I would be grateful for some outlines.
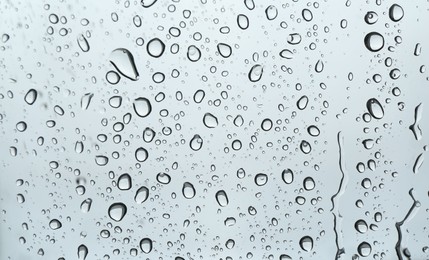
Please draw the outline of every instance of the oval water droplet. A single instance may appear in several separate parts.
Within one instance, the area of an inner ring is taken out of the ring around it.
[[[366,242],[361,242],[363,243],[359,244],[358,248],[358,252],[360,256],[365,257],[369,256],[371,254],[372,248],[370,244]]]
[[[127,212],[127,208],[125,204],[121,203],[114,203],[109,207],[108,212],[108,214],[111,219],[117,222],[121,221],[123,219]]]
[[[382,106],[378,100],[374,98],[372,98],[368,100],[366,105],[369,113],[371,114],[371,116],[377,119],[379,119],[383,118],[384,114],[384,110]]]
[[[141,0],[141,3],[142,7],[147,8],[151,7],[153,5],[158,1],[156,0]]]
[[[83,244],[81,244],[78,248],[77,257],[78,255],[78,260],[85,260],[88,254],[88,248]]]
[[[217,203],[222,207],[226,207],[228,205],[229,201],[228,197],[225,191],[223,190],[221,190],[217,192],[215,196],[216,198]]]
[[[366,222],[367,221],[365,221],[361,219],[356,221],[354,226],[355,226],[356,231],[358,231],[358,232],[363,234],[364,233],[368,230],[368,226]]]
[[[306,140],[302,140],[300,146],[301,151],[305,154],[309,154],[310,153],[312,149],[310,143],[309,144]]]
[[[52,230],[56,230],[62,227],[62,223],[57,219],[52,219],[49,223],[49,225]]]
[[[315,66],[315,70],[317,73],[321,73],[322,72],[324,68],[324,64],[322,60],[318,60],[318,61]]]
[[[143,186],[136,191],[136,193],[134,199],[138,204],[142,204],[143,203],[148,199],[149,195],[149,189],[147,187]]]
[[[91,49],[90,48],[89,44],[86,38],[83,34],[81,34],[77,37],[77,41],[80,48],[83,52],[87,52]]]
[[[158,38],[153,38],[155,39],[151,39],[147,44],[146,48],[149,55],[155,58],[159,58],[164,53],[165,49],[165,44]]]
[[[144,117],[148,116],[151,112],[152,111],[152,107],[150,102],[147,98],[141,97],[137,98],[136,98],[133,103],[133,107],[136,114],[140,117]]]
[[[288,169],[283,170],[282,173],[282,179],[286,184],[290,184],[292,183],[294,179],[294,175],[292,170],[288,168]]]
[[[116,69],[120,74],[129,79],[135,81],[139,79],[139,74],[136,67],[134,60],[134,58],[130,51],[124,48],[120,48],[113,50],[110,56],[110,61],[111,63]]]
[[[140,242],[140,248],[143,252],[143,253],[147,254],[151,252],[153,247],[153,243],[151,239],[149,238],[143,238]]]
[[[249,27],[249,20],[247,16],[243,14],[239,14],[237,17],[237,23],[240,29],[245,30]]]
[[[399,5],[397,4],[393,4],[389,9],[389,17],[392,21],[396,22],[400,21],[403,17],[404,16],[404,12],[403,8]]]
[[[278,13],[278,12],[277,8],[273,5],[270,5],[266,8],[265,13],[268,20],[273,20],[277,17]]]
[[[287,38],[287,42],[292,45],[295,45],[300,43],[302,38],[301,39],[301,35],[298,33],[291,33],[293,34],[289,34]]]
[[[261,186],[265,185],[268,181],[268,177],[267,175],[263,173],[260,173],[255,176],[254,181],[257,186]]]
[[[319,128],[318,127],[314,125],[310,125],[307,129],[308,134],[314,137],[315,137],[319,136],[320,132]]]
[[[169,184],[171,180],[170,174],[169,176],[167,173],[160,172],[162,173],[158,173],[156,178],[159,183],[164,184]]]
[[[196,45],[192,45],[188,47],[187,56],[189,60],[193,62],[197,62],[201,57],[201,53],[200,49],[195,46]]]
[[[263,66],[258,64],[255,64],[250,70],[248,74],[248,77],[251,82],[256,82],[260,80],[262,76],[263,72]]]
[[[315,187],[315,183],[313,178],[311,177],[306,177],[303,182],[304,189],[308,191],[313,190]]]
[[[182,191],[183,196],[187,199],[191,199],[195,197],[196,193],[195,189],[193,185],[194,184],[188,183],[190,182],[186,182],[183,184]]]
[[[367,34],[364,39],[364,43],[367,49],[373,52],[377,52],[381,50],[384,46],[384,38],[380,33],[376,32],[371,32]]]
[[[293,52],[291,50],[287,49],[283,49],[279,54],[282,58],[288,59],[292,59],[293,57]]]
[[[30,89],[26,94],[24,98],[25,102],[29,105],[33,105],[34,104],[36,100],[38,95],[36,90],[34,89]]]
[[[102,166],[103,166],[107,165],[109,161],[108,157],[100,155],[99,155],[95,157],[95,161],[97,165]]]
[[[296,104],[297,104],[298,109],[303,110],[307,107],[309,101],[308,97],[304,95],[305,96],[303,96],[298,100]]]

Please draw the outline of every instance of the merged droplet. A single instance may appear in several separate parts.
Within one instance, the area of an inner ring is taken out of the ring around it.
[[[134,58],[130,51],[124,48],[119,48],[112,51],[112,52],[110,56],[110,61],[112,64],[120,74],[129,79],[135,81],[139,79],[139,74],[136,67],[134,60]]]
[[[127,212],[127,208],[125,204],[121,203],[114,203],[109,207],[108,212],[108,214],[111,219],[117,222],[121,221],[123,219]]]

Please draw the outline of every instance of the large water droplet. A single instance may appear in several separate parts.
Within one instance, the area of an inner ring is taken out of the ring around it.
[[[263,173],[260,173],[256,175],[254,179],[255,183],[257,186],[261,186],[265,185],[268,181],[268,177],[267,175]]]
[[[85,260],[88,254],[88,249],[85,245],[81,244],[78,248],[78,253],[77,251],[78,259],[79,260]]]
[[[389,9],[389,17],[392,21],[396,22],[400,21],[403,17],[404,16],[404,12],[403,8],[399,5],[397,4],[393,4]]]
[[[218,202],[219,206],[223,207],[227,206],[229,202],[226,192],[223,190],[221,190],[217,192],[215,196],[216,198],[217,204]]]
[[[130,51],[124,48],[119,48],[112,51],[112,52],[110,56],[110,61],[112,64],[118,71],[120,73],[125,77],[131,80],[135,81],[139,79],[139,74],[136,67],[134,60],[134,58]]]
[[[129,190],[131,188],[132,184],[132,180],[130,175],[126,173],[121,175],[120,176],[118,179],[117,185],[120,190]]]
[[[294,175],[292,170],[290,169],[286,169],[282,171],[282,179],[286,184],[290,184],[292,183],[294,179]]]
[[[215,116],[210,113],[206,113],[203,118],[203,122],[206,127],[211,128],[215,128],[218,124],[218,120]]]
[[[117,222],[121,221],[123,219],[127,212],[127,208],[125,204],[121,203],[114,203],[109,207],[108,212],[108,214],[111,219]]]
[[[185,182],[183,185],[182,189],[182,193],[185,198],[188,199],[193,199],[196,194],[195,188],[194,188],[193,184],[189,183],[190,182]]]
[[[384,110],[382,106],[378,100],[374,98],[372,98],[368,100],[366,106],[368,110],[368,111],[371,115],[373,117],[377,119],[379,119],[383,118],[384,114]]]
[[[378,20],[378,15],[377,13],[373,11],[368,11],[370,12],[367,12],[364,18],[364,19],[366,23],[371,25],[372,24],[376,23]]]
[[[153,247],[153,243],[151,239],[149,238],[143,238],[140,242],[140,249],[146,254],[150,253],[151,252]]]
[[[26,94],[24,98],[25,102],[29,105],[33,105],[36,100],[38,95],[36,90],[34,89],[30,89]]]
[[[308,252],[312,250],[313,246],[313,239],[309,236],[305,236],[301,238],[299,242],[300,246],[302,249],[303,250]]]
[[[152,109],[151,103],[150,102],[147,98],[141,97],[137,98],[136,98],[133,103],[133,107],[136,114],[141,117],[145,117],[149,115],[151,113]]]
[[[366,257],[370,255],[372,250],[372,248],[370,244],[366,242],[362,242],[358,247],[358,251],[359,255],[363,256],[361,257]]]
[[[147,44],[147,51],[149,55],[155,58],[157,58],[161,56],[164,52],[165,48],[165,44],[159,39],[157,38],[153,38],[155,39],[151,39]]]
[[[376,52],[381,50],[384,46],[384,38],[380,33],[376,32],[371,32],[366,35],[364,39],[364,43],[367,49],[373,52]]]

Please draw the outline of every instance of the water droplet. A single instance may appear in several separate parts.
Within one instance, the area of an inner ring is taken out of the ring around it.
[[[107,164],[109,160],[108,157],[100,155],[99,155],[95,157],[95,161],[97,165],[102,166],[108,165]]]
[[[138,204],[142,204],[143,203],[148,199],[149,195],[149,189],[147,187],[143,186],[136,191],[136,193],[134,199]]]
[[[364,19],[366,23],[371,25],[377,22],[378,20],[378,15],[377,13],[373,11],[368,11],[370,12],[367,12],[364,18]]]
[[[313,15],[311,11],[308,9],[303,9],[302,12],[302,16],[304,20],[308,22],[312,20],[313,19]]]
[[[151,7],[153,5],[158,1],[156,0],[141,0],[141,3],[142,7],[147,8]]]
[[[152,107],[150,102],[147,98],[141,97],[137,98],[136,98],[133,103],[133,107],[136,114],[140,117],[144,117],[148,116],[151,112],[152,111]]]
[[[159,183],[164,184],[169,184],[171,180],[170,174],[169,176],[167,173],[160,172],[162,173],[158,173],[156,178]]]
[[[381,50],[384,46],[384,38],[380,33],[376,32],[373,32],[369,33],[365,36],[364,43],[367,49],[373,52],[376,52]]]
[[[131,80],[135,81],[139,79],[139,74],[136,67],[134,60],[134,58],[130,51],[124,48],[119,48],[112,51],[112,52],[110,56],[110,61],[111,63],[121,75]]]
[[[217,49],[220,55],[224,58],[229,58],[231,56],[232,52],[232,48],[227,44],[223,43],[219,43],[217,46]]]
[[[229,202],[226,192],[223,190],[221,190],[217,192],[215,196],[216,198],[217,203],[222,207],[226,207],[227,206]]]
[[[201,149],[203,144],[203,139],[197,134],[195,134],[191,140],[190,142],[190,146],[192,150],[197,151]]]
[[[85,260],[88,254],[88,249],[85,245],[81,244],[78,248],[78,250],[77,255],[79,260]]]
[[[148,157],[148,153],[146,149],[142,147],[141,147],[137,149],[136,149],[135,153],[135,157],[137,161],[142,162],[146,161]]]
[[[110,84],[115,85],[120,81],[120,75],[116,72],[112,70],[106,73],[106,79]]]
[[[10,39],[10,36],[8,34],[4,33],[2,36],[2,42],[5,43]]]
[[[265,185],[268,181],[268,176],[266,174],[260,173],[256,175],[254,179],[255,183],[257,186],[261,186]]]
[[[119,108],[121,106],[122,102],[122,97],[120,96],[114,96],[109,99],[109,105],[113,108]]]
[[[183,185],[182,189],[182,193],[185,198],[188,199],[193,199],[196,194],[195,188],[194,187],[191,183],[187,182],[186,181]]]
[[[247,16],[243,14],[239,14],[237,17],[237,23],[240,29],[245,30],[249,27],[249,20]]]
[[[292,45],[295,45],[300,43],[302,39],[301,35],[298,33],[291,33],[293,34],[289,34],[287,38],[287,42]]]
[[[303,96],[298,100],[296,104],[297,104],[298,109],[303,110],[307,107],[309,101],[308,97],[304,95],[305,96]]]
[[[305,140],[302,140],[300,146],[301,151],[305,154],[309,154],[310,153],[312,149],[310,144]]]
[[[164,53],[165,49],[165,45],[160,39],[156,38],[152,39],[147,43],[147,53],[151,56],[155,58],[159,58]]]
[[[80,48],[83,52],[87,52],[91,49],[90,48],[89,44],[86,38],[83,34],[81,34],[77,37],[77,41]]]
[[[288,59],[292,59],[293,57],[293,52],[291,50],[287,49],[283,49],[279,54],[282,58]]]
[[[292,183],[294,179],[294,175],[291,169],[286,169],[282,171],[282,179],[286,184],[290,184]]]
[[[363,220],[361,219],[356,221],[354,226],[355,226],[356,231],[357,231],[363,234],[364,233],[368,230],[368,226],[366,222]]]
[[[262,65],[256,64],[250,70],[248,74],[248,77],[251,82],[256,82],[260,80],[262,76],[263,72],[263,68]]]
[[[393,4],[389,9],[389,17],[392,21],[396,22],[400,21],[403,17],[404,16],[404,12],[403,8],[399,5],[397,4]]]
[[[92,199],[88,198],[89,199],[86,199],[82,202],[80,207],[81,211],[81,212],[86,213],[90,211],[92,204]]]
[[[314,137],[315,137],[319,136],[320,132],[319,128],[318,127],[314,125],[310,125],[307,129],[308,134]]]
[[[366,106],[368,110],[368,111],[371,115],[373,117],[377,119],[379,119],[383,118],[384,114],[384,110],[380,103],[377,99],[373,98],[372,98],[368,100]]]
[[[302,249],[303,250],[308,252],[312,250],[313,248],[313,239],[309,236],[305,236],[301,238],[299,242],[300,246]]]
[[[363,243],[359,244],[358,248],[358,252],[360,256],[365,257],[369,256],[371,254],[372,248],[370,244],[366,242],[361,242]]]
[[[50,228],[53,230],[54,230],[58,229],[62,227],[62,223],[58,220],[56,219],[52,219],[49,223]]]
[[[201,53],[200,49],[195,46],[196,45],[192,45],[188,47],[187,56],[189,60],[193,62],[197,62],[201,57]]]
[[[232,249],[235,245],[235,241],[232,239],[228,239],[225,244],[225,247],[228,249]]]
[[[215,116],[210,113],[206,113],[203,118],[203,122],[206,127],[211,128],[216,128],[214,127],[218,126],[218,120]]]
[[[272,5],[270,5],[266,8],[265,13],[268,20],[273,20],[277,17],[278,13],[278,11],[276,7]]]
[[[89,106],[94,95],[93,93],[87,93],[83,95],[81,99],[81,107],[83,110],[87,110]]]
[[[22,121],[21,121],[17,123],[16,126],[16,130],[20,132],[24,132],[27,128],[27,126],[26,122]]]
[[[315,66],[315,70],[317,73],[321,73],[322,72],[324,68],[324,64],[322,60],[318,60],[318,61]]]
[[[127,212],[127,208],[125,204],[121,203],[114,203],[109,207],[108,212],[108,214],[111,219],[117,222],[121,221],[123,219]]]
[[[205,92],[204,91],[200,89],[201,90],[197,90],[194,95],[193,98],[195,103],[201,103],[205,96]]]
[[[147,254],[151,252],[153,247],[153,243],[151,239],[149,238],[143,238],[140,242],[140,248],[143,252],[143,253]]]
[[[36,100],[38,95],[36,90],[34,89],[30,89],[26,94],[24,98],[25,102],[29,105],[33,105],[34,104]]]
[[[118,179],[117,185],[120,190],[129,190],[131,188],[132,184],[132,180],[130,175],[126,173],[121,175],[120,176]]]
[[[268,131],[272,128],[273,124],[271,120],[271,119],[266,118],[266,119],[263,120],[261,124],[261,126],[262,130],[267,131]]]
[[[306,177],[303,182],[304,189],[308,191],[313,190],[315,187],[315,183],[312,177]]]

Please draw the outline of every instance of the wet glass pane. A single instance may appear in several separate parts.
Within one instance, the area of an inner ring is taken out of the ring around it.
[[[428,157],[429,47],[429,1],[300,1],[225,0],[51,1],[0,1],[0,259],[22,260],[27,259],[172,259],[176,260],[207,259],[277,259],[429,259],[429,165],[424,159]]]

